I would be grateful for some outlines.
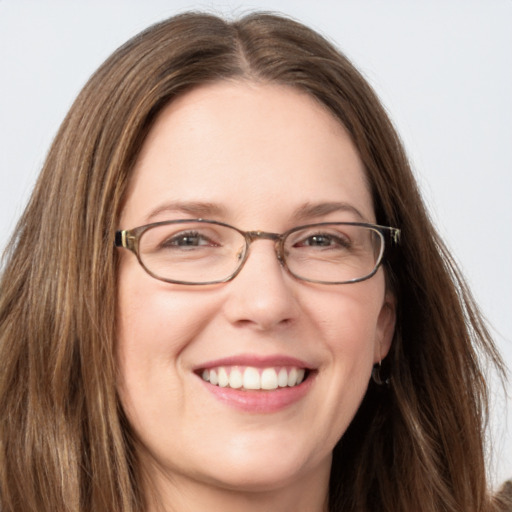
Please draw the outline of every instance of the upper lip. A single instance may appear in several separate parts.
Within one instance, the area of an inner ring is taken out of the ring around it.
[[[309,363],[297,358],[281,354],[261,356],[252,354],[241,354],[227,357],[205,362],[199,365],[194,368],[195,371],[225,366],[247,366],[259,368],[276,367],[284,367],[282,366],[302,368],[309,370],[311,370],[315,368]]]

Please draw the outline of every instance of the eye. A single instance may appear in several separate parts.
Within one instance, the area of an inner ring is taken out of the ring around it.
[[[332,233],[311,233],[304,236],[299,240],[294,243],[293,247],[306,247],[331,248],[335,249],[340,248],[348,248],[351,244],[349,239],[341,233],[334,234]]]
[[[197,231],[190,231],[186,232],[182,232],[174,235],[164,240],[160,245],[161,248],[184,248],[207,247],[215,247],[219,245],[212,240],[212,239],[204,234]]]

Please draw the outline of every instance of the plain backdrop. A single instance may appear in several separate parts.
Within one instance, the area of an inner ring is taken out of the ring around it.
[[[186,9],[203,10],[233,17],[255,10],[284,12],[323,33],[353,60],[379,94],[401,134],[433,218],[463,270],[482,309],[491,324],[498,345],[509,367],[512,360],[512,0],[386,0],[323,0],[223,1],[193,2],[170,0],[77,1],[37,0],[0,0],[0,251],[4,247],[25,204],[56,130],[81,87],[103,60],[125,40],[152,23]],[[496,483],[512,476],[512,403],[494,382],[490,435],[492,446],[489,464]]]

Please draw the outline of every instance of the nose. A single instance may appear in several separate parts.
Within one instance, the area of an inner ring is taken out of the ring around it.
[[[299,307],[296,293],[298,284],[286,271],[277,258],[275,242],[271,240],[259,240],[251,245],[249,254],[244,266],[238,275],[225,286],[228,296],[224,305],[225,315],[231,324],[248,326],[257,330],[266,331],[295,322],[299,315]]]

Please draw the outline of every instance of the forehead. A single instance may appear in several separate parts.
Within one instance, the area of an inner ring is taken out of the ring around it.
[[[168,203],[207,203],[219,206],[227,220],[250,218],[254,221],[268,222],[277,216],[287,217],[302,204],[326,202],[355,203],[354,207],[361,211],[366,220],[373,221],[373,209],[363,166],[356,150],[343,125],[323,106],[307,94],[287,86],[241,82],[223,82],[199,87],[173,101],[160,113],[143,146],[136,162],[121,221],[129,226],[145,222],[150,212]]]

